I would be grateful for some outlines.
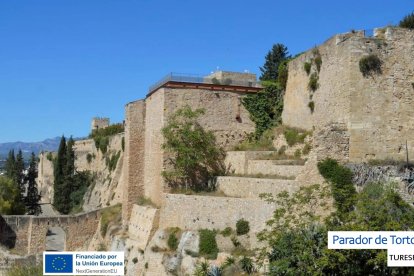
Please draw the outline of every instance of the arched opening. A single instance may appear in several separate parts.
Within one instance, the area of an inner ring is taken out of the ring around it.
[[[60,227],[49,227],[47,231],[46,238],[46,251],[63,251],[65,250],[65,246],[66,236],[65,231]]]

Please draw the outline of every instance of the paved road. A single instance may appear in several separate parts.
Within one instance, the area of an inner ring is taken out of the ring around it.
[[[56,216],[60,214],[56,211],[54,209],[50,203],[42,203],[41,205],[42,213],[38,216]]]
[[[63,229],[59,227],[50,227],[46,236],[46,251],[64,251],[65,235],[65,233]]]

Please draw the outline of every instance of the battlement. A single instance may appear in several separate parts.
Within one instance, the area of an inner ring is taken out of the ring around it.
[[[108,127],[110,124],[110,119],[108,118],[94,117],[92,120],[91,124],[91,128],[92,132],[94,130]]]

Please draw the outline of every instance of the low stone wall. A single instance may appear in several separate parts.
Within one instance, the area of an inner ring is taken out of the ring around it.
[[[191,196],[179,194],[164,194],[164,203],[160,215],[160,229],[171,227],[178,227],[184,230],[211,229],[223,229],[231,226],[234,230],[237,221],[242,218],[248,221],[250,226],[250,241],[252,248],[258,246],[256,234],[266,227],[266,221],[270,219],[275,208],[274,204],[269,204],[259,199],[244,199],[225,197],[201,196]]]
[[[299,189],[298,183],[294,180],[270,179],[257,178],[239,177],[217,177],[217,190],[223,192],[226,196],[244,198],[259,198],[260,194],[265,193],[277,194],[283,191],[288,191],[289,193],[293,193]]]
[[[146,206],[133,205],[131,213],[130,220],[128,226],[128,232],[130,239],[135,240],[137,245],[139,249],[144,250],[158,227],[159,219],[159,210],[157,209]]]
[[[257,159],[259,159],[266,155],[273,153],[272,151],[228,151],[226,155],[225,161],[226,167],[230,168],[230,172],[237,174],[247,174],[248,168],[248,160]]]
[[[278,160],[248,160],[248,174],[254,174],[273,175],[277,175],[285,177],[296,177],[302,170],[303,166],[299,165],[280,165]]]

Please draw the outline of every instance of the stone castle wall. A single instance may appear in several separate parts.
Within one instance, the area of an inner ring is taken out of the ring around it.
[[[159,222],[159,210],[157,209],[146,206],[133,205],[130,218],[128,225],[128,230],[129,238],[135,240],[137,245],[139,249],[144,250],[157,229]]]
[[[89,243],[96,231],[100,218],[102,210],[96,210],[91,212],[73,216],[44,217],[24,216],[2,216],[0,228],[0,237],[7,236],[10,238],[15,239],[15,244],[13,248],[14,252],[24,255],[29,254],[39,254],[46,250],[46,235],[49,228],[54,227],[61,227],[65,233],[65,251],[86,250]],[[12,233],[8,230],[11,229]]]
[[[414,50],[413,46],[414,31],[396,28],[387,28],[382,31],[376,30],[376,37],[364,37],[362,32],[337,35],[318,47],[322,60],[322,64],[319,76],[319,87],[315,92],[312,98],[315,104],[314,113],[310,111],[308,104],[311,100],[308,88],[309,77],[304,70],[304,63],[315,57],[311,49],[289,63],[289,75],[285,97],[284,109],[282,117],[284,124],[309,130],[314,130],[315,140],[319,139],[324,147],[323,154],[330,155],[329,148],[333,148],[333,156],[341,151],[349,151],[341,159],[348,161],[361,161],[369,159],[384,159],[388,158],[403,159],[405,154],[405,140],[408,140],[409,152],[414,152],[414,125],[412,121],[414,115],[413,106],[414,80]],[[365,78],[359,70],[359,59],[369,54],[376,54],[382,61],[382,73]],[[349,140],[349,145],[343,144],[338,149],[335,143],[334,136],[339,137],[341,141]],[[324,142],[317,137],[318,132],[327,137],[331,137],[332,142]],[[333,135],[329,134],[329,128],[333,129]],[[337,125],[341,125],[339,133],[337,129]],[[316,70],[313,64],[312,73]]]
[[[144,147],[145,137],[144,139],[145,131],[145,105],[144,101],[136,101],[126,105],[125,110],[125,149],[123,173],[124,177],[123,182],[123,206],[122,210],[123,224],[126,225],[133,205],[136,204],[139,196],[144,196]]]
[[[41,195],[41,203],[49,203],[53,202],[53,192],[54,174],[53,161],[48,159],[48,155],[49,153],[49,158],[55,156],[55,154],[46,152],[39,154],[38,171],[38,179],[37,177],[38,190]]]
[[[237,221],[242,218],[248,221],[251,233],[257,233],[266,228],[266,221],[270,219],[273,213],[275,206],[260,199],[219,197],[205,196],[191,196],[179,194],[164,194],[164,206],[161,210],[160,217],[160,228],[163,229],[170,227],[178,227],[184,230],[209,229],[217,229],[222,230],[228,227],[235,229]],[[257,238],[255,234],[250,234],[250,243],[253,248],[257,245]]]

